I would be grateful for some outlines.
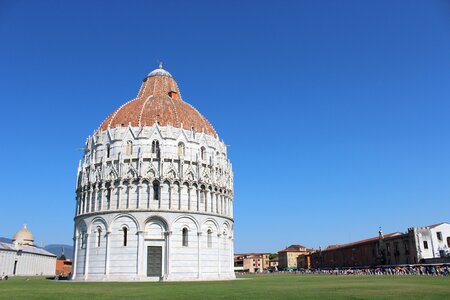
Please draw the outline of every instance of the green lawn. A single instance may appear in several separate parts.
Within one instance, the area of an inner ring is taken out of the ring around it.
[[[240,280],[230,281],[196,282],[172,282],[154,283],[150,282],[114,283],[90,283],[61,281],[57,282],[43,278],[11,278],[7,281],[0,281],[0,299],[128,299],[226,299],[350,299],[450,299],[450,277],[406,276],[343,276],[321,275],[271,275],[242,276]]]

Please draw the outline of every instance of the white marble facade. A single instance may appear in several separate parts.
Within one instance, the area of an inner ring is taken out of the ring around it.
[[[214,136],[170,126],[159,126],[156,122],[153,126],[133,127],[117,127],[98,131],[86,141],[84,159],[78,167],[74,241],[74,257],[73,280],[214,280],[234,278],[233,263],[233,176],[231,164],[227,158],[226,145]]]

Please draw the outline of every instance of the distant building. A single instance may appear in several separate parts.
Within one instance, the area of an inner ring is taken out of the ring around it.
[[[235,254],[234,261],[235,271],[241,271],[253,273],[261,272],[269,268],[269,264],[270,258],[269,260],[270,253],[245,253],[243,254]]]
[[[276,271],[278,270],[279,261],[278,257],[275,257],[269,260],[269,269]]]
[[[424,263],[439,263],[450,262],[450,256],[449,252],[450,242],[450,224],[444,222],[437,224],[424,227],[410,228],[405,233],[397,232],[384,235],[380,228],[379,236],[342,245],[334,245],[302,256],[298,258],[298,264],[303,268],[332,268],[355,267],[365,267],[387,265],[400,265]]]
[[[72,273],[72,261],[66,258],[64,254],[64,250],[63,248],[61,256],[57,258],[56,263],[56,275],[63,276],[70,276]]]
[[[39,275],[43,275],[47,276],[55,274],[56,255],[34,245],[34,238],[31,232],[27,228],[25,224],[18,232],[17,232],[13,238],[12,243],[8,243],[0,242],[0,275],[17,275],[19,276],[24,275],[28,276]]]
[[[294,244],[278,252],[278,269],[281,270],[293,269],[297,269],[297,257],[302,254],[307,254],[311,252],[312,250],[305,247],[301,245],[298,245]]]
[[[316,251],[310,254],[310,268],[332,268],[355,267],[365,267],[381,265],[417,263],[414,259],[414,255],[411,250],[413,247],[413,239],[411,236],[397,232],[384,235],[380,232],[379,236],[346,244],[329,246],[325,249]]]
[[[308,254],[300,254],[297,258],[297,268],[300,269],[310,269],[311,265],[310,259],[311,257],[310,253],[306,253]]]
[[[431,225],[424,227],[411,228],[407,231],[412,231],[415,238],[415,242],[417,246],[417,257],[419,261],[428,262],[450,262],[450,224],[446,222],[442,222],[442,223]]]

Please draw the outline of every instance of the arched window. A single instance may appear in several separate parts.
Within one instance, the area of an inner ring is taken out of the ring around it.
[[[156,157],[159,158],[160,156],[160,149],[159,142],[158,140],[154,140],[152,143],[152,154],[156,154]]]
[[[159,200],[159,192],[160,186],[158,181],[154,181],[153,184],[153,200]]]
[[[109,210],[110,206],[111,198],[111,192],[110,185],[111,184],[107,183],[106,188],[106,199],[107,207]]]
[[[110,158],[110,144],[107,144],[106,147],[106,158]]]
[[[87,237],[86,232],[83,231],[80,236],[81,242],[81,248],[84,249],[86,248],[86,243]]]
[[[100,227],[98,227],[97,230],[97,247],[100,247],[101,245],[101,234],[102,232]]]
[[[212,248],[212,233],[211,229],[208,229],[207,234],[207,246],[208,248]]]
[[[187,228],[183,228],[182,231],[182,246],[187,247],[188,245],[188,230]]]
[[[127,246],[127,242],[128,228],[124,226],[122,229],[123,231],[123,246]]]
[[[178,155],[180,156],[184,156],[185,154],[185,147],[184,143],[180,142],[179,144],[178,142]]]
[[[132,155],[133,151],[133,142],[131,141],[127,141],[126,150],[126,155]]]
[[[200,150],[201,158],[203,160],[207,159],[206,158],[206,151],[205,147],[202,146]]]
[[[200,203],[204,203],[205,201],[205,186],[202,185],[201,187],[200,196]]]

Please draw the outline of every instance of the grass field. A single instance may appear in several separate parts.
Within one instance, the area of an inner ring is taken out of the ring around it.
[[[147,282],[111,283],[90,283],[61,281],[57,282],[43,278],[11,278],[7,281],[0,281],[0,299],[128,299],[273,299],[415,299],[450,299],[450,277],[404,276],[343,276],[321,275],[280,275],[240,276],[241,280],[229,281],[197,282],[167,282],[157,283]]]

